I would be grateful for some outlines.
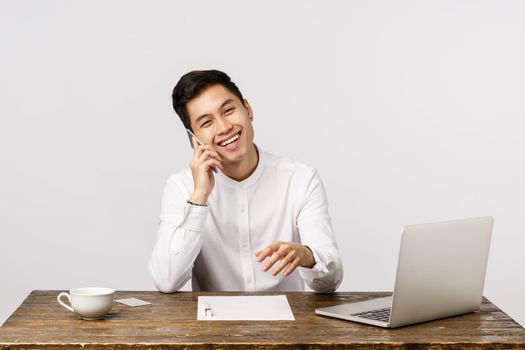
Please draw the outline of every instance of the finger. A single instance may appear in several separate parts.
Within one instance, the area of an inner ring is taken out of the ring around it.
[[[196,150],[198,146],[198,143],[195,137],[196,136],[192,136],[192,141],[193,149]]]
[[[274,242],[258,252],[258,253],[255,254],[258,256],[258,262],[259,262],[263,261],[266,257],[270,256],[274,251],[278,250],[279,246],[279,242]]]
[[[221,169],[224,173],[224,169],[221,161],[217,160],[216,158],[208,157],[204,162],[208,163],[206,162],[212,161],[213,163],[213,167],[217,167]],[[216,171],[216,169],[213,170]]]
[[[203,162],[207,160],[208,158],[212,158],[217,160],[219,161],[221,160],[217,152],[216,152],[212,150],[204,150],[199,156],[197,160],[197,162]]]
[[[287,269],[284,271],[283,275],[286,276],[290,275],[299,265],[300,259],[299,257],[296,257],[289,265]]]
[[[198,159],[201,156],[203,151],[209,150],[215,152],[216,152],[215,148],[213,146],[209,145],[203,145],[199,144],[197,140],[193,136],[192,140],[194,147],[194,159]]]
[[[284,257],[278,267],[272,271],[272,275],[275,276],[279,274],[286,266],[296,258],[296,254],[297,255],[295,250],[290,250],[288,254]]]
[[[196,141],[197,140],[193,139],[194,147],[194,151],[193,160],[194,162],[198,160],[204,150],[204,148],[196,143]]]
[[[217,161],[217,167],[218,167],[220,168],[222,172],[224,172],[224,168],[221,162],[219,161]]]
[[[282,258],[279,252],[280,251],[277,251],[272,254],[270,258],[265,264],[262,271],[266,272],[267,271],[280,259]]]
[[[203,150],[208,150],[212,151],[217,152],[217,150],[213,145],[209,144],[199,144],[198,147]]]
[[[216,158],[209,156],[211,155],[206,153],[207,151],[202,152],[199,157],[192,162],[193,166],[197,168],[198,169],[206,169],[207,171],[207,167],[202,168],[202,165],[206,162],[211,159],[216,160]]]
[[[260,254],[264,251],[268,249],[268,247],[265,247],[265,248],[258,250],[255,252],[255,256],[259,257]]]
[[[267,247],[262,250],[256,253],[258,263],[262,261],[273,252],[270,247]]]
[[[199,169],[206,171],[208,171],[212,170],[213,166],[216,166],[222,169],[223,171],[222,165],[220,162],[215,159],[211,158],[209,158],[209,159],[199,165]]]
[[[267,271],[279,260],[284,258],[287,254],[287,249],[282,247],[286,245],[282,244],[277,251],[274,252],[268,261],[263,268],[263,271]]]
[[[214,166],[219,168],[220,169],[224,172],[224,170],[223,166],[221,162],[214,159],[213,162]],[[216,173],[216,169],[212,169],[215,171]]]

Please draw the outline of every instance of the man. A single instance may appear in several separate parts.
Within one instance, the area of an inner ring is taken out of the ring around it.
[[[196,136],[192,138],[193,156],[190,167],[168,178],[164,192],[157,239],[149,264],[150,270],[159,291],[167,293],[178,291],[191,277],[193,290],[216,291],[303,291],[305,283],[315,291],[334,292],[342,280],[343,270],[328,212],[328,206],[322,182],[315,169],[289,159],[267,153],[254,144],[253,113],[251,106],[227,75],[219,70],[192,71],[183,76],[175,87],[172,95],[174,108],[186,128]]]

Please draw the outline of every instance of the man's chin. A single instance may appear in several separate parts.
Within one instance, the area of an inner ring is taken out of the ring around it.
[[[228,161],[237,162],[241,160],[246,153],[243,148],[232,151],[221,150],[220,147],[218,151],[218,152],[221,157],[223,161]]]
[[[242,155],[235,156],[231,155],[227,155],[221,154],[222,161],[221,159],[222,164],[227,166],[229,165],[233,165],[237,164],[241,162],[243,158]]]

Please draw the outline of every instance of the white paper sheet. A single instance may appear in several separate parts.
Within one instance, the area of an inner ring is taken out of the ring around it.
[[[123,299],[116,299],[115,301],[126,305],[129,306],[133,307],[151,304],[150,302],[145,301],[135,298],[127,298]]]
[[[208,321],[231,320],[295,320],[294,316],[285,295],[278,295],[274,296],[198,296],[197,320]],[[212,316],[205,316],[204,309],[206,305],[211,309]]]

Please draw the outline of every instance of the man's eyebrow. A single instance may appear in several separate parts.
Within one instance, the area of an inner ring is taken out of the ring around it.
[[[200,116],[196,119],[195,123],[198,124],[200,121],[201,120],[204,118],[207,118],[205,117],[209,116],[209,114],[205,114]]]
[[[219,108],[220,109],[227,105],[228,104],[234,101],[232,100],[234,99],[228,99],[224,101]],[[200,120],[202,120],[204,118],[209,116],[209,114],[204,114],[196,118],[196,124],[198,124]]]
[[[232,100],[234,99],[229,99],[225,100],[221,105],[220,108],[222,108],[228,104],[234,101]]]

